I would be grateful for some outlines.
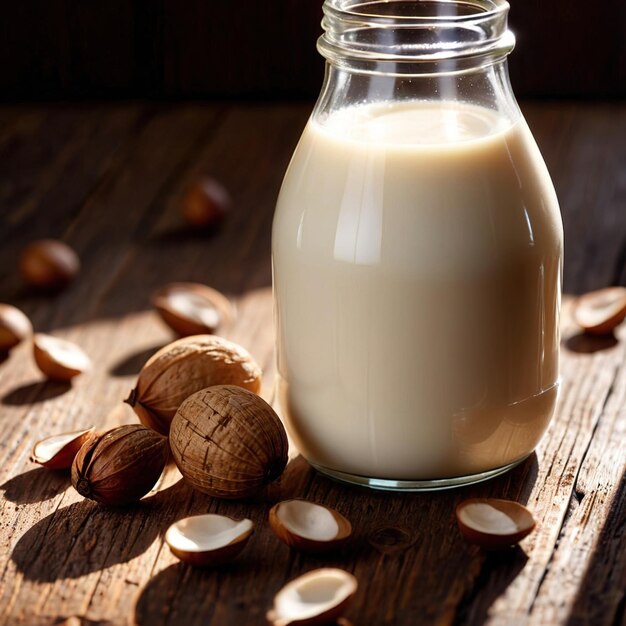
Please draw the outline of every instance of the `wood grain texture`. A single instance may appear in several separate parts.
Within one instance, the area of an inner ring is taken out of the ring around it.
[[[373,492],[338,485],[316,474],[301,457],[293,459],[281,479],[256,498],[241,502],[220,501],[192,491],[171,468],[156,490],[136,506],[123,510],[107,509],[79,498],[65,474],[34,467],[27,459],[34,441],[49,434],[95,424],[101,427],[136,421],[129,408],[121,404],[145,359],[173,337],[149,308],[149,293],[169,280],[202,281],[225,291],[237,306],[237,318],[224,335],[245,345],[265,370],[265,396],[272,397],[273,339],[269,244],[273,206],[282,175],[308,113],[309,105],[181,105],[166,107],[134,104],[111,107],[0,108],[0,300],[14,302],[28,313],[37,328],[77,341],[91,355],[96,367],[69,386],[41,381],[26,345],[19,347],[0,367],[0,624],[51,625],[75,615],[85,624],[261,624],[275,592],[290,578],[321,565],[339,566],[354,572],[361,584],[349,617],[354,624],[619,624],[624,618],[626,578],[626,487],[625,482],[626,326],[612,338],[594,339],[581,335],[570,321],[571,296],[567,297],[563,316],[562,387],[557,413],[536,454],[510,473],[486,483],[449,492],[408,496]],[[565,290],[569,293],[626,281],[624,192],[626,129],[626,105],[529,104],[524,109],[546,158],[559,193],[566,232]],[[168,524],[189,514],[204,512],[251,517],[258,529],[243,554],[230,567],[200,572],[178,562],[162,542]],[[297,495],[334,507],[352,521],[355,533],[348,547],[324,556],[293,553],[272,535],[265,518],[276,501]],[[538,529],[509,554],[487,554],[465,543],[455,528],[454,507],[461,499],[476,496],[507,497],[527,503],[538,519]],[[60,236],[79,251],[84,267],[78,282],[54,298],[25,291],[13,270],[21,247],[32,237]],[[184,228],[177,208],[186,186],[203,172],[215,175],[233,192],[234,208],[220,232],[204,235]]]

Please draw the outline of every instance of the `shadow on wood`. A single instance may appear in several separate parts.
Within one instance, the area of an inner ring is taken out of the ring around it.
[[[34,404],[55,398],[64,394],[72,388],[71,382],[49,381],[38,381],[16,387],[4,395],[0,401],[2,404],[12,406]]]
[[[626,567],[623,562],[620,569],[620,558],[623,554],[626,541],[626,471],[613,498],[609,513],[597,538],[595,548],[579,587],[577,596],[567,622],[567,626],[577,626],[581,624],[623,624],[626,616]]]
[[[4,490],[4,497],[8,500],[17,504],[30,504],[51,499],[64,492],[70,485],[69,471],[59,470],[52,470],[39,467],[38,468],[25,472],[10,479],[0,486],[0,489]]]
[[[163,345],[160,344],[126,356],[111,367],[109,372],[112,376],[119,377],[124,377],[138,374],[147,360],[159,350]]]
[[[189,490],[180,482],[142,501],[136,505],[118,509],[106,508],[88,500],[84,500],[59,509],[38,522],[22,535],[14,549],[11,557],[26,579],[42,582],[51,582],[66,578],[76,578],[131,560],[144,553],[175,519],[181,517],[180,513],[189,497]]]
[[[251,585],[245,553],[232,563],[212,570],[202,570],[180,563],[166,568],[153,577],[142,591],[136,605],[134,623],[138,626],[157,626],[163,624],[208,623],[231,624],[250,624],[263,623],[262,616],[268,607],[260,606],[258,602],[251,601],[252,597],[257,595],[263,584]],[[215,601],[225,580],[228,581],[228,597]],[[221,619],[217,618],[221,612]]]
[[[613,348],[618,344],[618,340],[614,334],[600,336],[596,336],[581,332],[566,339],[563,343],[568,350],[578,353],[589,354]]]
[[[455,617],[455,623],[462,623],[474,625],[482,624],[488,621],[489,609],[496,599],[505,592],[508,587],[522,571],[528,561],[528,555],[518,546],[509,551],[487,554],[483,563],[478,577],[474,582],[469,593],[459,603]]]

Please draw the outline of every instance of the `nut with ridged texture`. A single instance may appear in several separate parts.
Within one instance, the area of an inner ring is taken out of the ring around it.
[[[162,473],[168,458],[168,447],[166,438],[152,430],[140,425],[126,425],[115,428],[104,433],[94,434],[83,444],[73,462],[71,475],[73,487],[83,496],[106,505],[121,506],[138,501],[152,489]]]
[[[235,385],[249,390],[255,393],[260,390],[262,373],[260,368],[249,353],[242,347],[235,343],[214,335],[197,335],[180,339],[162,348],[148,360],[140,372],[136,386],[125,401],[131,405],[143,424],[165,435],[169,432],[170,424],[181,403],[193,393],[214,385]]]
[[[280,476],[287,463],[288,444],[285,430],[280,420],[269,404],[252,392],[235,386],[223,385],[208,388],[192,395],[181,405],[172,422],[169,437],[171,451],[177,466],[188,483],[196,489],[215,497],[231,499],[248,497],[258,493],[262,488]]]

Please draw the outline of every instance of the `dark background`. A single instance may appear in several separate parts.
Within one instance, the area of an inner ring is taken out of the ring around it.
[[[7,101],[25,100],[149,98],[154,99],[209,98],[312,98],[318,93],[324,65],[314,46],[320,32],[321,0],[2,0],[0,27],[0,99]],[[511,75],[516,94],[523,97],[620,97],[626,95],[626,1],[612,0],[597,3],[579,0],[512,0],[510,20],[519,44],[510,59]]]

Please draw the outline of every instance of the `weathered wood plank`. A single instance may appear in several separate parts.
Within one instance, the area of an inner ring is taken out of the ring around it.
[[[132,413],[117,408],[145,357],[172,337],[148,309],[149,292],[168,280],[199,280],[223,289],[237,302],[239,316],[225,334],[248,347],[266,371],[266,393],[271,394],[273,347],[269,254],[270,215],[281,176],[308,110],[306,105],[268,106],[209,109],[194,106],[150,113],[110,158],[96,185],[81,201],[64,234],[86,261],[81,281],[52,301],[24,296],[19,301],[39,326],[76,340],[92,354],[97,368],[67,389],[41,383],[23,346],[0,369],[0,415],[5,427],[0,442],[1,515],[0,542],[0,623],[53,624],[60,617],[79,615],[96,622],[151,624],[260,624],[275,592],[290,577],[321,565],[337,565],[355,572],[362,585],[349,615],[354,624],[470,623],[619,623],[623,610],[625,560],[623,454],[626,328],[613,341],[578,337],[565,315],[562,391],[557,415],[535,455],[504,477],[454,492],[411,496],[377,493],[340,486],[315,474],[301,458],[294,459],[282,479],[253,501],[224,503],[193,492],[172,471],[159,492],[126,511],[106,510],[80,499],[63,476],[31,467],[26,455],[37,436],[93,422],[110,425],[133,420]],[[624,107],[552,104],[528,107],[529,118],[558,184],[569,240],[582,242],[567,258],[578,269],[569,276],[571,290],[608,282],[620,262],[620,239],[624,234],[613,177],[625,171],[622,161],[610,162],[590,138],[596,132],[608,146],[618,147],[622,130],[610,133],[607,117],[624,116]],[[181,564],[163,547],[162,534],[170,522],[189,514],[209,511],[253,518],[258,530],[242,558],[224,570],[199,572]],[[334,506],[353,520],[356,534],[348,549],[324,557],[291,553],[271,534],[265,521],[271,503],[292,496],[307,497]],[[457,501],[473,495],[493,495],[527,501],[539,520],[539,529],[511,553],[489,556],[465,543],[456,530],[453,513]],[[232,190],[236,206],[222,230],[211,237],[182,229],[177,207],[184,187],[200,173],[213,173]],[[578,192],[607,184],[613,191],[586,199],[594,203],[595,219],[588,216]],[[594,245],[602,240],[604,259],[591,258]],[[53,185],[61,185],[72,168],[60,170]],[[603,168],[588,163],[589,154],[602,157]],[[11,281],[0,283],[11,294]],[[576,177],[573,191],[566,183]]]

